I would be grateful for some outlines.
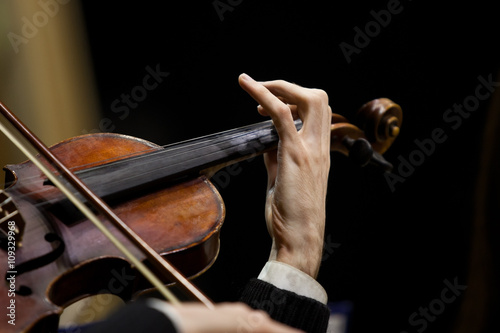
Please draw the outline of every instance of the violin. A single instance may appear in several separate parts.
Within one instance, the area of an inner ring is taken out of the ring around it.
[[[39,156],[17,165],[6,165],[5,189],[0,191],[0,275],[4,280],[0,287],[0,303],[8,315],[0,323],[0,332],[52,332],[57,330],[59,317],[65,307],[86,296],[104,293],[114,294],[127,301],[153,288],[164,290],[165,285],[178,284],[186,293],[210,307],[210,300],[188,281],[207,270],[216,260],[219,250],[219,235],[225,216],[225,208],[222,197],[209,179],[223,167],[276,149],[279,139],[271,120],[164,146],[160,146],[144,140],[124,135],[109,133],[90,134],[71,138],[47,148],[0,102],[0,111],[37,149]],[[402,121],[401,107],[385,97],[364,104],[357,113],[355,125],[339,114],[332,114],[331,135],[331,150],[347,155],[358,166],[372,165],[383,171],[390,171],[392,167],[382,156],[398,135]],[[41,156],[50,160],[50,165],[39,161]],[[301,120],[295,120],[297,131],[302,127]]]

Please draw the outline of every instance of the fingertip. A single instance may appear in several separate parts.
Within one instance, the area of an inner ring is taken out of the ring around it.
[[[248,74],[244,73],[240,74],[238,80],[241,84],[242,80],[244,83],[244,81],[249,82],[254,81]]]
[[[261,105],[258,105],[257,108],[258,113],[263,116],[269,116],[269,115]]]

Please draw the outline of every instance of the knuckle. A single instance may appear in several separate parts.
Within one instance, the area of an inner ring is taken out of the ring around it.
[[[277,105],[275,110],[278,115],[282,115],[283,116],[289,114],[291,112],[289,107],[286,105],[282,103]]]
[[[324,90],[318,89],[310,89],[308,94],[306,95],[305,100],[306,103],[312,106],[319,106],[328,105],[328,95]]]
[[[316,100],[320,101],[321,103],[328,104],[328,95],[324,90],[318,89],[313,89],[313,93],[315,96]]]

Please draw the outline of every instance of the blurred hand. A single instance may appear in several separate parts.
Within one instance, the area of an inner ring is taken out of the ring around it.
[[[184,303],[181,305],[172,307],[179,316],[181,333],[278,333],[298,333],[302,331],[287,326],[271,319],[268,314],[263,311],[250,309],[250,307],[242,303],[224,303],[216,304],[214,310],[210,310],[200,303]]]

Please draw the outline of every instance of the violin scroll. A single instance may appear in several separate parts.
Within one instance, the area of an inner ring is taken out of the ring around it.
[[[357,113],[357,122],[366,135],[368,140],[371,142],[375,151],[382,154],[388,149],[399,134],[402,121],[402,111],[400,106],[389,99],[385,98],[380,98],[371,101],[363,105]]]
[[[356,120],[359,127],[351,123],[344,117],[337,114],[332,114],[331,137],[331,150],[340,152],[348,157],[356,164],[360,166],[365,166],[369,164],[374,165],[384,171],[389,172],[392,170],[392,165],[381,156],[392,144],[398,135],[402,121],[402,111],[400,106],[386,98],[381,98],[370,101],[362,106],[357,113]]]

